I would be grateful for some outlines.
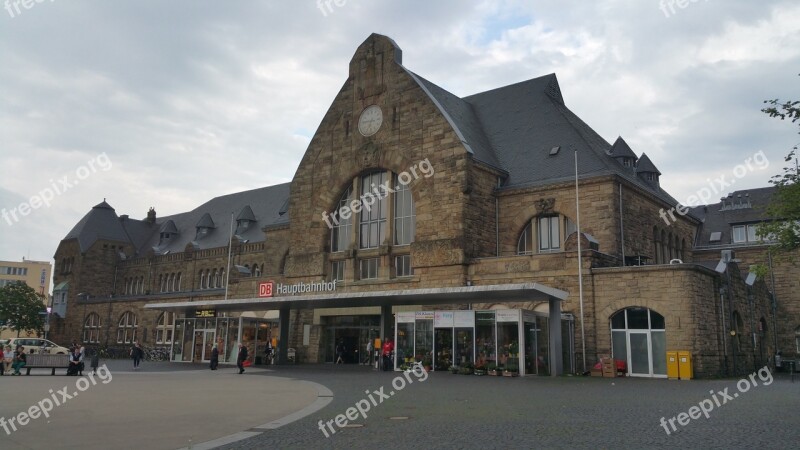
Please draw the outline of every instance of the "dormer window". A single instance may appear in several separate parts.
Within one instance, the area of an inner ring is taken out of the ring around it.
[[[252,209],[249,205],[248,205],[243,208],[239,214],[236,219],[236,224],[237,226],[235,234],[240,235],[247,231],[251,226],[251,225],[256,223],[256,219]]]
[[[647,181],[655,181],[656,178],[654,173],[649,172],[644,174]]]
[[[195,240],[199,240],[203,237],[207,236],[215,227],[215,225],[209,214],[205,213],[200,220],[196,225],[196,236]]]
[[[632,160],[629,158],[623,158],[622,161],[624,167],[628,168],[632,167]]]

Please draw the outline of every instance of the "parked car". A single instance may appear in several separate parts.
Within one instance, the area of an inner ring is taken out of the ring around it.
[[[20,344],[23,348],[25,353],[64,354],[66,355],[69,351],[68,348],[60,346],[49,340],[38,338],[13,338],[8,341],[8,344],[15,350]]]

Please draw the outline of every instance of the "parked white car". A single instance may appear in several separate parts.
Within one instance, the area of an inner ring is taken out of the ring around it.
[[[8,344],[15,350],[20,344],[23,348],[25,353],[64,354],[66,355],[69,351],[68,348],[60,346],[51,341],[40,338],[13,338],[8,341]]]

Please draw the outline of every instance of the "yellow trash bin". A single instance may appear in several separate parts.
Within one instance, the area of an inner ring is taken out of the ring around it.
[[[693,378],[693,374],[692,357],[690,351],[678,351],[678,362],[679,378],[682,380],[688,380]]]
[[[667,374],[669,379],[679,379],[678,351],[669,351],[666,353],[667,363]]]

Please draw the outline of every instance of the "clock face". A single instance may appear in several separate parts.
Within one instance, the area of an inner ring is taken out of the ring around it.
[[[358,123],[359,132],[366,137],[374,135],[380,129],[383,119],[382,112],[379,106],[375,105],[371,105],[364,110],[361,114]]]

